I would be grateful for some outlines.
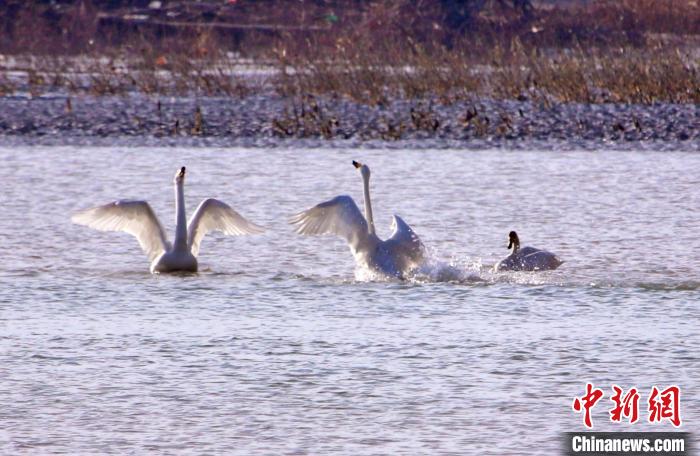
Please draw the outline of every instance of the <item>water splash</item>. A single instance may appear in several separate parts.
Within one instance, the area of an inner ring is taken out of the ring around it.
[[[410,279],[417,282],[439,282],[466,283],[485,282],[481,275],[483,268],[480,260],[446,261],[435,258],[429,258],[414,274]]]

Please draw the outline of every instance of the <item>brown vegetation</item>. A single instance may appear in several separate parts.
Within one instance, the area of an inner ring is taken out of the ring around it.
[[[444,2],[399,0],[391,2],[367,1],[338,2],[306,1],[306,8],[279,8],[279,2],[240,0],[227,9],[219,6],[213,19],[203,14],[190,26],[132,24],[114,29],[114,19],[125,11],[101,11],[90,1],[67,2],[60,15],[31,3],[11,2],[12,12],[5,11],[0,50],[26,62],[14,69],[26,70],[26,85],[33,95],[51,88],[111,95],[134,91],[150,94],[184,94],[242,96],[268,86],[297,101],[291,111],[302,109],[305,97],[344,97],[364,104],[382,105],[397,97],[446,103],[477,97],[532,100],[546,104],[578,102],[652,103],[657,102],[700,103],[699,52],[700,10],[697,0],[601,0],[565,7],[524,8],[530,2],[486,1],[460,24],[449,23]],[[275,67],[277,75],[261,82],[239,76],[229,52],[255,57],[257,62]],[[0,95],[14,92],[17,84],[3,72],[0,64]],[[296,121],[279,129],[301,131],[312,128],[305,119],[289,114]],[[225,18],[237,18],[239,29],[222,27]],[[332,128],[324,118],[313,129]]]

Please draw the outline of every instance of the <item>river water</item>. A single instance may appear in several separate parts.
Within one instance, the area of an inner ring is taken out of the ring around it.
[[[18,147],[0,149],[2,195],[0,284],[0,453],[7,454],[454,454],[553,454],[559,452],[562,432],[584,430],[582,415],[572,412],[572,398],[583,395],[588,380],[606,391],[606,397],[593,410],[594,430],[675,430],[669,423],[647,424],[646,399],[651,387],[681,386],[681,430],[692,431],[700,422],[700,336],[697,329],[700,312],[700,155],[680,152],[386,150]],[[189,212],[205,197],[218,197],[269,231],[262,235],[245,237],[206,236],[202,244],[199,274],[186,276],[152,275],[135,239],[124,233],[101,233],[69,222],[73,211],[121,198],[148,199],[171,236],[174,228],[172,176],[183,164],[188,168],[186,196]],[[435,257],[424,276],[405,282],[356,281],[354,262],[343,240],[332,238],[301,238],[286,223],[290,215],[339,194],[350,194],[362,205],[361,178],[350,162],[355,159],[371,166],[374,213],[380,235],[387,237],[392,213],[403,216]],[[507,233],[517,229],[523,244],[555,251],[566,263],[556,272],[494,274],[489,268],[507,254]],[[611,384],[640,389],[640,422],[632,425],[609,422]]]

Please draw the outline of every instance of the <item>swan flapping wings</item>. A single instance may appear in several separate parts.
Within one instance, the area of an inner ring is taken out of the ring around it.
[[[389,269],[407,270],[421,263],[425,255],[425,249],[419,238],[407,224],[398,216],[394,216],[392,226],[393,232],[391,237],[385,241],[381,241],[374,236],[375,242],[371,242],[368,237],[368,223],[358,207],[350,196],[342,195],[317,205],[292,217],[289,222],[296,226],[296,233],[304,235],[336,235],[346,240],[355,252],[360,251],[367,251],[369,255],[368,260],[384,265]]]
[[[136,237],[141,247],[148,256],[151,262],[171,248],[162,226],[151,207],[146,201],[121,200],[111,203],[82,211],[72,216],[71,220],[75,223],[102,231],[123,231]]]
[[[341,195],[330,200],[319,204],[307,210],[297,214],[290,219],[290,223],[296,226],[296,233],[304,235],[326,235],[330,234],[340,236],[356,249],[359,240],[367,235],[368,229],[367,222],[352,198],[346,195]]]
[[[376,234],[371,204],[369,187],[370,171],[368,165],[353,161],[353,166],[360,171],[363,181],[365,212],[364,217],[352,198],[346,195],[338,196],[291,217],[290,223],[294,225],[296,233],[304,235],[315,235],[332,234],[344,238],[348,243],[358,265],[367,267],[371,270],[380,272],[386,275],[402,278],[423,263],[425,258],[425,248],[416,234],[400,217],[394,216],[392,227],[393,231],[392,236],[383,242]]]
[[[197,256],[199,251],[201,241],[208,232],[215,231],[219,231],[229,235],[235,235],[256,234],[264,232],[264,228],[247,220],[232,208],[226,204],[216,199],[210,198],[202,201],[192,216],[188,223],[188,244],[193,255]]]
[[[394,214],[392,224],[392,236],[385,241],[387,248],[392,251],[395,256],[403,257],[408,259],[416,265],[423,261],[425,254],[425,249],[423,244],[418,237],[406,222],[397,215]]]

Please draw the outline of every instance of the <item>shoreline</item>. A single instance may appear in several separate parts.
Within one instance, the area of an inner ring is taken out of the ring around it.
[[[0,148],[28,147],[33,148],[68,148],[75,147],[108,148],[112,147],[137,149],[141,148],[170,149],[181,148],[204,149],[266,149],[270,151],[296,149],[319,150],[379,150],[394,151],[409,150],[432,151],[459,151],[470,152],[483,151],[524,152],[528,151],[553,152],[594,152],[599,151],[624,153],[629,152],[680,152],[695,153],[700,152],[700,144],[689,141],[639,141],[617,142],[549,140],[515,141],[484,140],[448,141],[431,140],[367,141],[302,139],[298,140],[222,138],[178,138],[174,139],[138,136],[126,137],[82,137],[50,138],[4,137],[0,136]]]
[[[624,150],[700,150],[700,107],[695,104],[677,104],[661,103],[650,105],[613,104],[550,104],[529,101],[477,99],[444,105],[435,100],[394,100],[384,106],[370,106],[335,97],[304,97],[301,101],[270,92],[239,97],[156,97],[136,93],[123,96],[68,96],[64,94],[46,94],[38,97],[22,96],[0,96],[0,145],[96,145],[220,147],[296,147],[300,145],[315,148],[334,147],[443,149],[448,148],[481,149],[498,148],[519,150],[537,147]]]

